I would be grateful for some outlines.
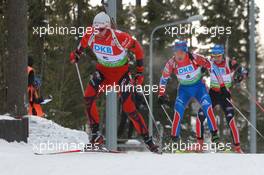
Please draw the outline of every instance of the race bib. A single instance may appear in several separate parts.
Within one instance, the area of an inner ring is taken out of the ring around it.
[[[96,53],[105,54],[109,55],[113,55],[113,51],[112,46],[107,46],[98,44],[94,44],[94,48],[93,48]]]
[[[186,65],[188,66],[178,68],[178,75],[182,75],[186,74],[191,73],[195,70],[194,69],[193,65]]]

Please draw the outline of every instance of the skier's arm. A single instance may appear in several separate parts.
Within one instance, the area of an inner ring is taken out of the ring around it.
[[[194,63],[207,69],[211,69],[211,72],[214,73],[220,85],[220,87],[225,87],[225,86],[222,76],[221,76],[219,68],[213,63],[208,60],[203,56],[201,55],[193,54],[194,59]]]
[[[84,49],[88,47],[88,43],[91,35],[91,32],[86,32],[82,38],[79,44],[75,50],[70,53],[70,59],[71,63],[75,63],[79,61],[77,60],[79,60],[82,53],[83,53]]]
[[[162,72],[162,75],[160,79],[159,88],[159,96],[164,96],[166,89],[167,84],[173,71],[173,69],[175,62],[174,63],[173,58],[171,58],[166,64]]]
[[[129,49],[131,51],[134,53],[136,60],[136,70],[137,72],[135,77],[135,81],[137,85],[142,85],[144,80],[144,77],[143,73],[144,69],[143,60],[144,54],[143,50],[141,46],[137,40],[132,39],[132,44]]]
[[[135,55],[136,63],[136,69],[137,73],[135,79],[137,85],[142,85],[144,78],[143,73],[144,69],[143,60],[144,56],[144,52],[143,49],[138,41],[128,34],[124,32],[118,31],[120,32],[116,32],[116,34],[120,43],[122,47],[130,51]]]
[[[136,69],[138,73],[143,73],[144,69],[143,62],[144,53],[142,48],[138,41],[132,38],[132,43],[130,47],[129,46],[129,50],[133,52],[135,56],[136,60]]]
[[[240,83],[243,80],[248,76],[248,70],[244,67],[238,64],[238,62],[234,59],[228,61],[229,65],[230,68],[232,73],[233,73],[233,79],[236,83]]]

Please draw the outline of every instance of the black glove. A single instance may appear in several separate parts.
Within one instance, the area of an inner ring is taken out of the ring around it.
[[[164,95],[160,96],[158,96],[158,102],[160,105],[164,105],[169,103],[168,96]]]
[[[231,95],[229,91],[228,91],[226,87],[222,87],[220,88],[221,92],[222,96],[223,94],[223,98],[226,98],[230,99],[231,97]]]
[[[135,92],[135,100],[137,108],[141,109],[145,109],[147,105],[146,104],[145,100],[142,94],[143,93]]]
[[[234,77],[234,81],[235,83],[239,83],[244,79],[247,77],[248,77],[248,70],[246,68],[242,67],[241,67],[235,72]]]
[[[42,96],[38,98],[36,98],[34,99],[34,103],[39,104],[41,104],[44,100]]]

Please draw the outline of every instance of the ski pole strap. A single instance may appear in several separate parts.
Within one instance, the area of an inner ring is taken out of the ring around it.
[[[234,103],[231,102],[231,99],[230,101],[227,97],[226,99],[238,112],[248,123],[251,127],[255,129],[256,132],[260,135],[263,140],[264,138],[264,137],[258,129],[248,120],[245,116],[234,104]]]

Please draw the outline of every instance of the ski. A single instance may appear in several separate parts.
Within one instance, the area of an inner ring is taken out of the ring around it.
[[[105,148],[101,148],[103,149],[94,150],[96,149],[86,150],[79,149],[73,150],[62,151],[56,152],[40,153],[35,152],[34,154],[37,155],[52,155],[63,154],[78,153],[125,153],[124,151],[110,150],[109,150]]]
[[[56,152],[52,152],[42,153],[34,152],[35,155],[52,155],[61,154],[76,153],[84,151],[80,149],[77,149],[75,150],[62,151]]]

